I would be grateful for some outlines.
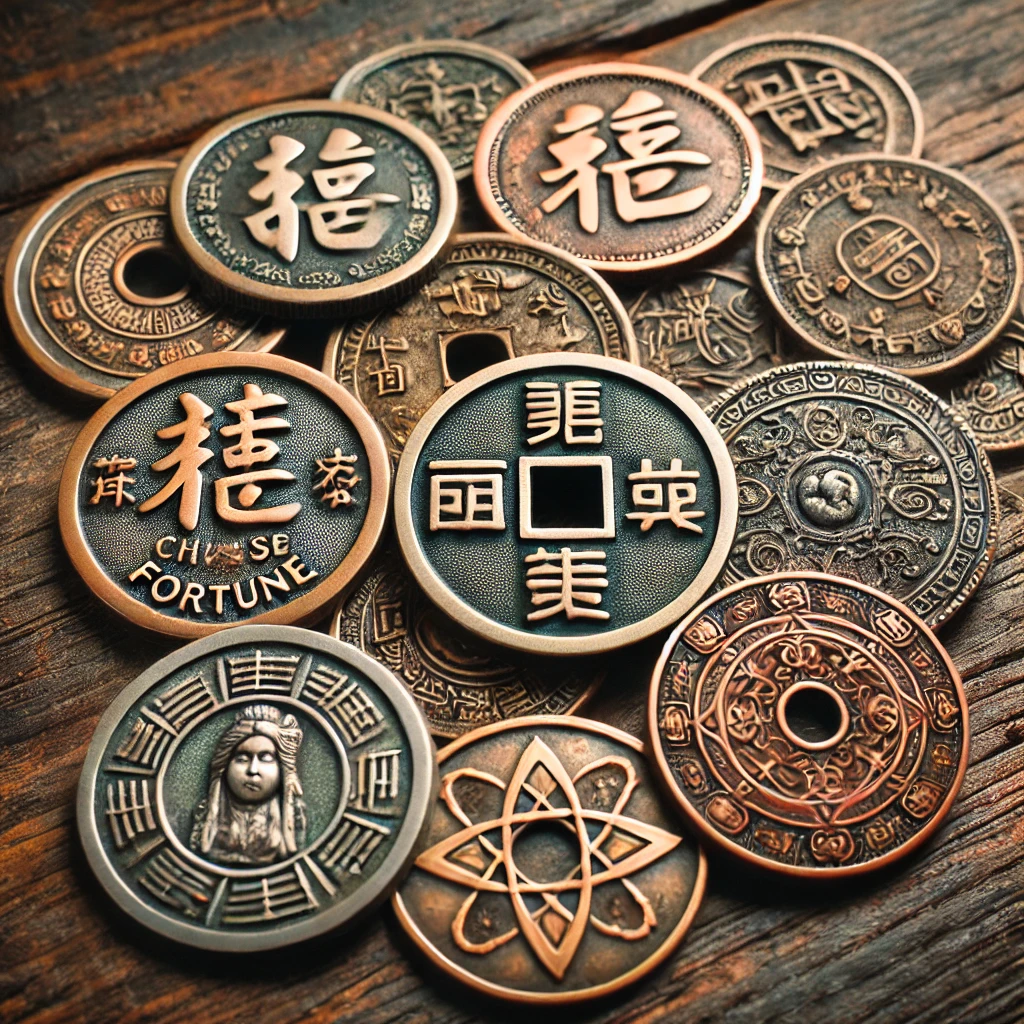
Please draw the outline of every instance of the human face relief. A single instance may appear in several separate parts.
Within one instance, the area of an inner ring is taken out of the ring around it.
[[[226,777],[228,786],[233,796],[241,802],[253,804],[261,803],[271,798],[277,791],[280,780],[280,767],[274,743],[266,736],[255,735],[241,742],[235,749],[227,768]]]

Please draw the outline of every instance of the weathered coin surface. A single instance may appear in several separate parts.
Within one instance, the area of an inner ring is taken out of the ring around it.
[[[924,121],[918,100],[901,73],[877,55],[848,41],[821,35],[785,32],[744,38],[715,51],[695,68],[691,75],[721,90],[734,100],[755,125],[763,147],[766,188],[782,188],[798,174],[836,158],[864,153],[881,153],[919,157],[924,138]]]
[[[395,528],[404,559],[428,597],[457,622],[488,640],[526,652],[562,655],[589,654],[615,649],[664,629],[701,598],[722,569],[734,536],[736,513],[735,473],[723,440],[696,404],[671,383],[643,368],[601,356],[560,354],[528,356],[483,370],[450,389],[429,411],[414,430],[400,462],[395,484]]]
[[[451,166],[428,135],[392,114],[353,103],[307,100],[262,107],[231,118],[208,131],[186,153],[171,184],[171,214],[174,233],[211,293],[228,296],[249,307],[296,317],[341,315],[381,306],[414,290],[442,259],[455,223],[458,191]]]
[[[545,1004],[573,1002],[608,994],[646,975],[674,951],[688,928],[702,899],[706,874],[705,858],[696,843],[682,837],[651,775],[641,742],[610,726],[581,719],[539,716],[482,728],[450,744],[438,754],[442,785],[423,851],[392,902],[400,922],[424,954],[445,972],[485,994],[520,1002]]]
[[[331,93],[331,100],[348,100],[386,111],[421,129],[438,143],[459,180],[471,174],[475,148],[481,127],[495,107],[509,94],[535,81],[533,76],[521,63],[493,48],[465,41],[440,39],[402,44],[369,57],[352,67],[337,83]]]
[[[974,356],[999,334],[1016,310],[1022,271],[1020,246],[1006,214],[974,184],[955,171],[919,159],[872,156],[848,158],[804,173],[771,201],[759,227],[756,257],[762,285],[785,325],[806,342],[832,356],[847,357],[897,370],[911,377],[940,373]]]
[[[653,66],[607,63],[577,67],[550,75],[510,96],[494,111],[482,130],[474,164],[475,185],[484,208],[499,226],[515,235],[557,245],[602,271],[644,271],[690,260],[722,243],[748,218],[760,195],[763,162],[755,128],[734,103],[716,90],[685,75]]]
[[[63,472],[59,495],[60,529],[73,564],[93,592],[111,608],[141,626],[170,635],[191,638],[244,622],[303,623],[315,620],[366,565],[382,535],[388,504],[390,466],[383,440],[367,413],[349,393],[317,371],[273,354],[214,353],[157,370],[123,389],[92,416],[74,443]]]
[[[435,278],[407,300],[372,316],[348,322],[331,335],[325,354],[323,371],[355,393],[380,426],[396,464],[414,425],[448,388],[471,373],[499,361],[541,352],[570,352],[599,354],[637,362],[636,345],[627,313],[611,288],[594,271],[555,248],[496,234],[461,235]]]
[[[657,764],[684,813],[705,837],[746,860],[785,874],[824,877],[859,873],[879,868],[917,848],[938,828],[957,795],[968,761],[968,720],[966,699],[956,667],[926,625],[901,603],[861,583],[805,571],[742,581],[710,598],[681,622],[666,644],[654,674],[649,705],[649,728]]]
[[[725,393],[708,410],[708,415],[723,437],[736,468],[739,499],[739,527],[721,582],[795,570],[827,572],[861,581],[901,600],[932,627],[943,623],[975,592],[995,551],[999,518],[994,474],[988,459],[961,418],[940,398],[899,374],[852,363],[799,363],[771,370]]]
[[[75,181],[45,201],[16,237],[7,260],[3,298],[14,337],[35,365],[64,386],[102,400],[146,372],[200,353],[225,350],[260,351],[270,350],[284,334],[284,327],[203,299],[188,279],[187,262],[171,235],[168,211],[168,191],[175,164],[161,161],[136,161],[105,169]]]
[[[164,936],[205,949],[238,953],[278,948],[350,923],[386,899],[407,869],[427,824],[436,786],[434,755],[426,726],[413,701],[391,673],[360,652],[323,635],[290,627],[245,626],[194,642],[156,663],[120,693],[98,723],[80,779],[77,810],[79,832],[91,867],[108,894],[135,920]]]

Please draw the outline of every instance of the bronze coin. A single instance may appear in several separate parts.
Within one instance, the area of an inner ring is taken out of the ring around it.
[[[723,91],[738,104],[758,130],[764,155],[766,188],[781,189],[798,174],[838,158],[867,152],[919,157],[923,146],[924,124],[919,101],[902,75],[878,55],[847,41],[827,36],[794,32],[783,32],[744,38],[720,48],[698,64],[691,75]]]
[[[720,582],[795,570],[827,572],[857,580],[893,595],[934,628],[950,617],[974,592],[989,566],[996,546],[999,518],[995,480],[990,462],[961,418],[941,399],[902,375],[852,363],[799,363],[771,370],[723,394],[708,410],[708,416],[722,434],[737,471],[740,524]]]
[[[265,351],[274,347],[284,334],[283,326],[206,301],[188,279],[187,261],[170,234],[168,192],[175,163],[160,161],[138,161],[107,168],[72,182],[43,203],[20,231],[11,248],[5,272],[4,300],[13,335],[33,363],[61,385],[102,400],[150,370],[210,351]]]
[[[421,951],[443,972],[486,994],[518,1002],[540,1004],[569,1003],[609,994],[649,973],[676,949],[698,909],[705,885],[706,863],[699,846],[678,834],[674,820],[654,784],[642,744],[624,731],[584,719],[538,716],[485,727],[456,740],[438,753],[441,789],[423,851],[392,902],[399,920]]]
[[[619,63],[583,65],[550,75],[507,98],[482,128],[474,165],[475,184],[485,210],[499,226],[515,235],[556,245],[602,271],[644,271],[688,261],[724,242],[748,218],[760,195],[762,172],[760,144],[752,124],[726,96],[692,78],[660,67]]]
[[[973,183],[955,171],[922,160],[873,156],[848,158],[802,174],[772,200],[759,226],[756,259],[763,288],[785,325],[806,342],[833,357],[856,359],[918,377],[942,372],[974,356],[1001,332],[1016,309],[1022,273],[1021,253],[1017,237],[1005,213]]]
[[[667,641],[652,679],[648,722],[657,765],[683,812],[704,837],[744,860],[782,874],[823,878],[856,874],[881,868],[918,847],[939,827],[957,795],[968,761],[968,709],[959,674],[945,650],[922,621],[898,601],[860,583],[816,573],[788,573],[746,580],[714,595],[684,618]]]

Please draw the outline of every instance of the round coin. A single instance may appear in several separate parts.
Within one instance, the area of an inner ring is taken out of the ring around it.
[[[59,492],[60,528],[73,564],[96,595],[134,623],[167,635],[192,638],[244,622],[303,623],[315,620],[363,568],[383,534],[391,470],[382,438],[364,409],[344,389],[315,370],[273,354],[214,353],[158,370],[124,388],[90,419],[74,443],[64,469]]]
[[[246,626],[194,642],[159,661],[124,689],[101,718],[87,755],[78,788],[77,824],[90,866],[108,894],[135,920],[163,936],[197,947],[226,953],[276,949],[351,923],[387,898],[407,869],[427,825],[437,783],[433,751],[425,723],[407,692],[388,671],[355,649],[322,635],[291,627]]]
[[[707,864],[697,844],[682,837],[652,778],[641,742],[607,725],[581,719],[538,716],[484,727],[457,740],[438,753],[441,788],[422,854],[392,902],[399,920],[419,948],[444,972],[489,995],[524,1003],[567,1003],[606,995],[646,975],[676,949],[696,913],[704,891]]]
[[[14,337],[35,365],[61,385],[102,400],[152,369],[213,350],[265,351],[273,347],[285,333],[283,327],[204,301],[187,279],[186,260],[171,236],[168,213],[168,190],[175,163],[140,160],[105,169],[75,181],[45,202],[22,228],[9,253],[4,280],[4,302]]]
[[[172,180],[171,215],[175,234],[209,290],[253,308],[295,317],[342,315],[380,306],[411,292],[430,275],[443,256],[457,216],[457,187],[452,169],[435,143],[425,134],[394,115],[357,104],[306,100],[263,107],[231,118],[208,131],[188,150]]]
[[[847,357],[894,369],[911,377],[940,373],[974,356],[1001,332],[1016,308],[1022,271],[1020,246],[1006,214],[981,190],[957,172],[919,159],[876,157],[851,157],[802,174],[772,200],[759,226],[756,256],[761,283],[785,325],[810,345],[834,357]]]
[[[784,874],[819,878],[854,874],[877,869],[915,849],[937,829],[957,795],[968,761],[968,713],[960,677],[947,653],[919,617],[894,599],[854,581],[804,571],[746,580],[712,596],[683,620],[668,639],[652,679],[648,723],[658,766],[684,813],[706,838],[747,861]]]
[[[499,226],[515,235],[557,245],[602,271],[644,271],[688,261],[722,243],[748,218],[759,198],[762,175],[761,150],[754,127],[735,105],[721,93],[685,75],[653,66],[609,63],[577,67],[550,75],[510,96],[494,112],[482,129],[474,164],[475,184],[485,210]]]

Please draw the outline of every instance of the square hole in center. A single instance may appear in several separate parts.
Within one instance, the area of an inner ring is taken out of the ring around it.
[[[533,529],[601,529],[605,527],[604,516],[603,473],[600,465],[578,466],[534,466],[530,468],[531,494],[531,522]]]

